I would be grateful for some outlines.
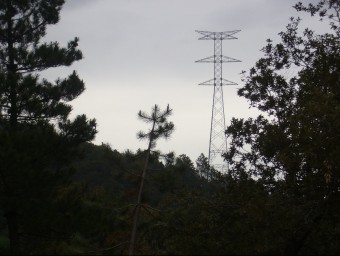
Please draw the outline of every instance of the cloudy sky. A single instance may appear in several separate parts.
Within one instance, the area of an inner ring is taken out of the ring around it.
[[[67,68],[59,68],[45,72],[43,76],[51,79],[68,76],[75,69],[86,84],[86,91],[74,103],[73,115],[85,113],[88,117],[97,118],[98,132],[94,144],[108,143],[114,149],[121,151],[128,149],[135,150],[146,147],[146,143],[137,140],[136,136],[137,130],[144,130],[149,128],[136,117],[139,110],[149,111],[155,103],[164,109],[168,103],[174,112],[170,120],[174,122],[176,129],[170,140],[159,142],[157,148],[164,152],[175,151],[176,155],[187,154],[194,162],[201,153],[208,155],[211,111],[213,88],[206,86],[198,86],[198,84],[213,78],[213,63],[195,63],[195,61],[213,55],[213,40],[198,40],[199,34],[194,30],[219,31],[242,30],[236,35],[238,40],[224,40],[223,45],[224,55],[241,60],[241,63],[224,63],[223,68],[223,77],[239,84],[236,86],[224,87],[225,116],[227,125],[232,117],[245,118],[256,114],[256,110],[250,109],[247,101],[237,96],[237,89],[242,86],[240,74],[242,70],[248,71],[262,54],[260,50],[266,43],[268,37],[278,42],[278,33],[285,29],[291,16],[302,16],[309,27],[318,27],[305,15],[297,12],[291,7],[297,2],[292,0],[66,0],[59,23],[48,28],[46,41],[59,41],[62,46],[76,36],[80,38],[79,48],[83,51],[84,59]]]

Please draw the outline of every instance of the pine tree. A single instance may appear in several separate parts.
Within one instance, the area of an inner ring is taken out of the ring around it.
[[[80,95],[85,89],[84,84],[75,71],[65,79],[57,79],[54,83],[40,78],[39,72],[50,68],[62,66],[69,66],[74,62],[82,59],[82,52],[77,49],[78,43],[78,37],[69,42],[66,47],[60,47],[58,42],[41,43],[41,39],[45,36],[47,26],[55,24],[59,21],[59,16],[64,0],[45,1],[41,0],[0,0],[0,148],[0,165],[1,194],[0,203],[7,220],[11,251],[12,255],[22,253],[23,234],[28,234],[23,221],[29,222],[31,217],[24,213],[45,210],[33,207],[42,207],[44,202],[49,202],[48,196],[53,196],[57,187],[67,181],[61,173],[65,165],[75,153],[75,147],[83,142],[92,140],[96,133],[96,123],[94,119],[90,120],[84,115],[77,116],[72,122],[68,117],[72,109],[68,103]]]
[[[156,147],[156,140],[160,138],[168,139],[174,130],[174,125],[172,122],[168,122],[167,119],[172,113],[172,109],[170,109],[169,104],[166,109],[167,110],[161,111],[157,105],[155,105],[152,110],[151,115],[146,114],[142,111],[139,111],[138,116],[140,119],[147,123],[151,123],[151,129],[148,133],[141,132],[143,131],[138,132],[137,137],[142,140],[148,140],[148,147],[146,151],[146,156],[142,173],[137,202],[134,214],[133,226],[131,234],[131,237],[129,249],[129,255],[133,255],[134,253],[136,238],[137,229],[139,220],[139,217],[142,205],[142,196],[144,184],[146,176],[146,172],[148,168],[150,154],[152,149]]]

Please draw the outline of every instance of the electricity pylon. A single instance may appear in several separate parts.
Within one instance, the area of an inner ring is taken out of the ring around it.
[[[241,62],[239,60],[228,57],[222,55],[222,40],[237,39],[233,35],[239,32],[241,30],[235,30],[233,31],[218,32],[200,31],[195,31],[204,36],[199,38],[199,40],[214,40],[214,54],[213,56],[196,61],[196,62],[209,63],[214,63],[214,78],[198,85],[209,85],[214,87],[212,110],[211,123],[209,147],[209,165],[221,172],[227,171],[227,166],[223,160],[222,154],[227,151],[227,141],[225,133],[226,128],[225,121],[224,102],[222,85],[236,85],[236,83],[230,81],[222,78],[222,63],[229,62]]]

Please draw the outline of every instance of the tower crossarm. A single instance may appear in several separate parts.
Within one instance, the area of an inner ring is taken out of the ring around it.
[[[222,63],[231,62],[241,62],[241,61],[236,59],[225,56],[224,55],[218,56],[212,55],[214,56],[212,56],[195,61],[195,62],[204,63],[214,63],[218,62]]]
[[[237,85],[237,83],[230,81],[226,79],[222,78],[219,84],[220,85],[222,86],[227,85]],[[211,79],[209,80],[199,84],[200,85],[216,86],[216,79]]]
[[[204,35],[198,39],[201,40],[217,40],[234,39],[238,39],[232,35],[236,34],[242,30],[225,31],[223,32],[216,32],[204,31],[200,31],[196,30],[196,32],[202,34],[200,35]]]

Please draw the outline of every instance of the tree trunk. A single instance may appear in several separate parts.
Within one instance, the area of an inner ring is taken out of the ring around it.
[[[155,121],[154,121],[150,136],[150,138],[145,161],[141,179],[138,197],[137,204],[135,210],[133,226],[132,230],[131,235],[129,250],[129,255],[133,255],[134,254],[134,250],[136,238],[137,228],[139,220],[140,211],[141,205],[142,195],[144,184],[146,173],[146,172],[148,165],[151,148],[153,139],[153,134],[155,126]]]
[[[10,126],[12,131],[15,131],[17,127],[18,112],[17,105],[17,83],[16,79],[17,65],[15,64],[14,53],[13,30],[13,24],[12,17],[13,15],[12,10],[12,6],[10,5],[6,14],[7,18],[7,45],[8,43],[7,52],[8,56],[7,73],[8,77],[7,78],[8,87],[10,88],[10,97],[9,95],[10,103]]]
[[[15,133],[17,129],[18,118],[17,97],[17,65],[15,64],[14,53],[13,28],[13,17],[14,13],[11,1],[7,1],[7,6],[6,18],[7,24],[7,45],[8,43],[7,52],[8,56],[7,73],[7,82],[10,89],[10,94],[9,98],[10,102],[10,108],[9,112],[10,116],[9,120],[10,126],[10,132]],[[10,250],[12,255],[17,255],[21,254],[21,249],[19,229],[19,225],[18,214],[16,210],[10,208],[5,214],[7,221],[9,235],[10,245]]]
[[[10,249],[11,255],[20,255],[21,253],[21,247],[19,231],[18,215],[17,214],[15,211],[8,211],[5,215],[7,222],[9,235],[10,245]]]

